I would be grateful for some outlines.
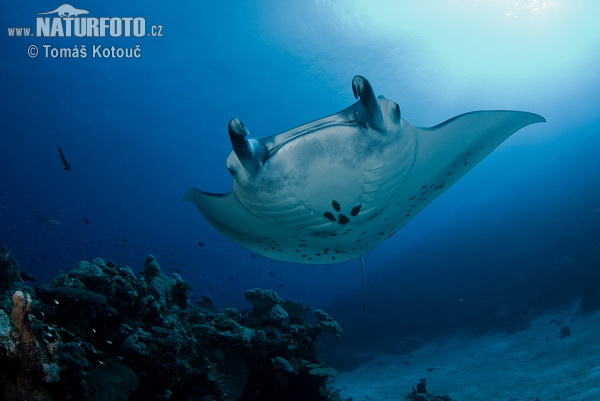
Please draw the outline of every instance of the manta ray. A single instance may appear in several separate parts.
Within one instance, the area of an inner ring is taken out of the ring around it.
[[[278,260],[308,264],[330,264],[358,259],[402,228],[425,207],[463,176],[515,132],[531,124],[546,121],[542,116],[527,112],[502,110],[474,111],[459,115],[433,127],[418,127],[405,119],[398,104],[382,96],[377,97],[370,83],[361,75],[352,79],[352,89],[356,102],[342,111],[276,135],[260,138],[249,138],[249,132],[241,121],[234,118],[229,123],[228,129],[233,148],[225,163],[233,178],[232,190],[225,194],[215,194],[192,188],[184,196],[184,200],[190,201],[218,231],[234,242],[256,253]]]

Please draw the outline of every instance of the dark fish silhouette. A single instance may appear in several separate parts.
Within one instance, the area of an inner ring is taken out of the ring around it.
[[[70,165],[66,159],[60,147],[58,146],[57,146],[62,162],[64,166],[64,170],[71,172],[72,172]]]
[[[88,218],[82,217],[82,221],[86,224],[90,224],[90,220]]]
[[[33,207],[33,212],[35,216],[36,220],[36,223],[44,223],[50,225],[59,225],[60,223],[56,218],[47,216],[43,216],[37,212],[38,211],[34,208]]]
[[[37,279],[34,275],[22,271],[20,272],[19,272],[21,279],[22,279],[26,281],[30,281],[34,282],[38,280]]]

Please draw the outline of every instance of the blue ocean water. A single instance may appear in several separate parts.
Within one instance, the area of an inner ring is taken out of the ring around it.
[[[599,96],[600,31],[593,18],[599,7],[586,1],[499,1],[486,3],[464,1],[415,4],[322,1],[290,2],[264,1],[213,3],[113,2],[72,4],[97,17],[145,17],[147,27],[160,24],[162,37],[10,37],[8,27],[35,27],[36,15],[59,6],[50,2],[4,3],[0,5],[1,93],[0,243],[10,248],[23,267],[44,282],[81,259],[100,257],[141,270],[145,255],[154,254],[165,271],[178,271],[193,287],[192,297],[208,296],[219,306],[245,305],[243,290],[256,287],[274,289],[282,296],[328,309],[346,329],[346,341],[354,347],[365,346],[376,333],[380,348],[401,351],[407,344],[397,345],[396,328],[423,338],[421,331],[456,330],[468,324],[483,332],[501,326],[510,330],[526,324],[517,318],[579,297],[588,283],[597,281],[600,234]],[[250,252],[224,239],[182,196],[191,186],[214,192],[228,192],[232,181],[224,162],[231,148],[226,125],[233,116],[242,119],[254,137],[272,135],[338,111],[354,102],[350,82],[357,73],[369,78],[376,92],[398,102],[404,116],[417,125],[433,126],[463,112],[484,109],[511,109],[539,113],[548,120],[518,132],[390,239],[366,256],[369,307],[362,313],[362,277],[359,262],[316,266],[277,262]],[[92,47],[141,48],[141,58],[94,58]],[[81,48],[86,45],[88,58],[53,58],[50,48]],[[73,172],[64,171],[57,147],[61,148]],[[36,45],[41,53],[33,59],[28,54],[29,45]]]

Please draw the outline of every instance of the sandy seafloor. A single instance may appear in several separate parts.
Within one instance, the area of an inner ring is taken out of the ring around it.
[[[420,378],[426,378],[428,391],[435,395],[450,395],[453,401],[530,401],[557,401],[561,400],[578,401],[600,400],[600,312],[581,315],[575,306],[565,310],[545,315],[534,320],[528,330],[512,334],[492,335],[475,339],[455,338],[439,343],[432,343],[407,355],[395,356],[377,356],[370,362],[350,372],[344,372],[337,377],[336,386],[344,397],[352,397],[353,401],[402,400]],[[569,326],[571,335],[564,337],[560,335],[562,326]]]

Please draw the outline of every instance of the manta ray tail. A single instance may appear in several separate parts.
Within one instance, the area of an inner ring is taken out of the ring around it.
[[[366,309],[367,291],[366,278],[364,263],[363,257],[361,254],[360,259],[362,271],[363,281],[363,310],[367,310]]]

